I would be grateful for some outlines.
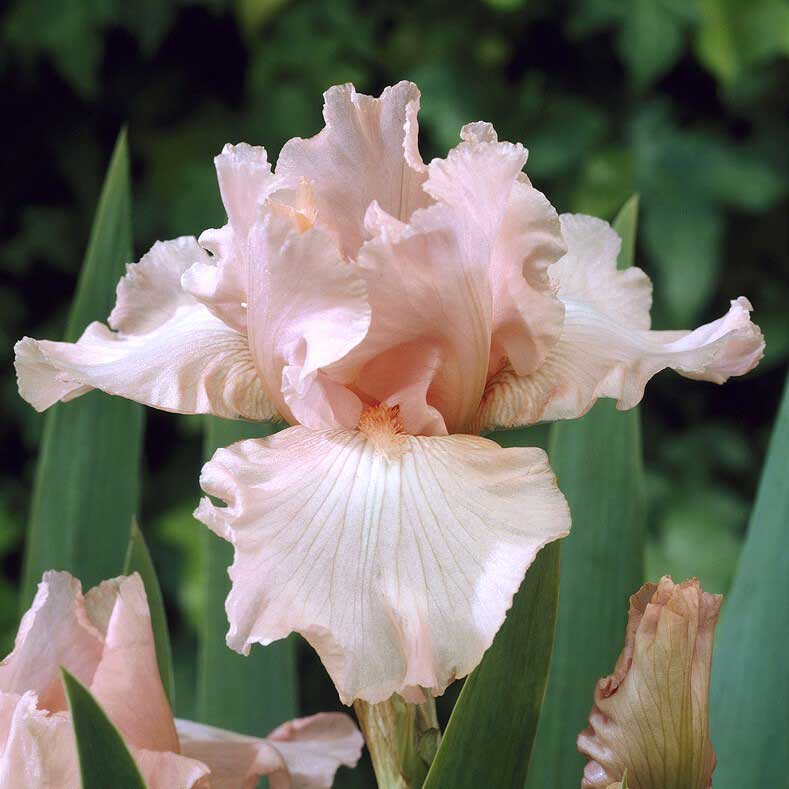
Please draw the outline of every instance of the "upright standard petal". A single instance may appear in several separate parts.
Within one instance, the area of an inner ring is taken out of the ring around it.
[[[94,388],[164,410],[182,413],[209,413],[230,418],[271,419],[277,416],[257,374],[246,336],[226,325],[180,286],[181,275],[196,262],[209,259],[193,238],[184,238],[157,244],[139,262],[129,266],[127,275],[118,285],[118,300],[109,322],[116,332],[97,322],[90,325],[76,344],[25,339],[16,344],[16,365],[20,394],[38,410],[44,410],[60,400],[65,402]]]
[[[600,680],[595,689],[589,727],[578,736],[578,748],[588,759],[582,783],[583,789],[600,789],[627,776],[630,789],[709,789],[716,758],[709,737],[709,687],[714,631],[721,603],[721,596],[704,593],[696,579],[675,585],[666,575],[658,585],[646,584],[631,599],[624,648],[611,675]]]
[[[453,679],[466,675],[477,665],[501,624],[526,571],[540,547],[569,533],[569,511],[542,450],[501,448],[489,440],[471,436],[416,437],[400,433],[396,408],[381,407],[364,412],[358,431],[313,431],[297,426],[264,440],[246,441],[218,451],[204,468],[201,483],[206,493],[228,502],[221,508],[204,498],[195,516],[235,546],[235,558],[230,574],[233,585],[226,604],[231,625],[227,644],[246,654],[254,642],[269,643],[297,630],[316,648],[346,704],[357,698],[377,703],[396,692],[411,700],[423,699],[422,688],[439,695]]]
[[[85,685],[90,684],[101,657],[104,644],[103,635],[91,619],[86,608],[80,582],[65,572],[48,571],[44,574],[33,603],[22,619],[17,634],[14,649],[0,664],[0,692],[21,695],[32,690],[42,708],[53,712],[68,709],[60,674],[60,666],[64,666]]]
[[[554,208],[543,194],[531,186],[523,173],[513,185],[510,200],[495,242],[491,270],[494,309],[489,374],[495,374],[507,364],[521,376],[538,370],[560,338],[564,317],[564,307],[548,274],[549,268],[563,256],[566,250],[562,240],[559,218]]]
[[[354,767],[361,755],[363,740],[360,732],[348,716],[336,713],[324,713],[295,720],[281,726],[265,738],[256,738],[185,720],[177,720],[178,733],[185,754],[206,764],[211,769],[211,789],[237,789],[241,787],[254,787],[261,776],[267,776],[272,789],[319,789],[331,786],[339,765]]]
[[[278,409],[287,418],[315,428],[355,425],[363,408],[359,398],[331,376],[329,369],[360,343],[367,333],[370,321],[370,311],[365,283],[355,268],[342,259],[334,239],[321,228],[313,227],[301,232],[290,217],[273,204],[250,234],[249,281],[249,340],[260,375],[274,396]]]
[[[527,154],[521,146],[498,142],[490,124],[475,124],[462,130],[463,141],[444,159],[431,162],[424,188],[437,203],[414,213],[407,224],[399,221],[374,202],[367,211],[366,224],[373,238],[360,249],[358,263],[368,285],[373,316],[369,335],[341,366],[350,369],[354,386],[369,402],[400,406],[402,423],[408,432],[429,435],[463,432],[473,419],[490,373],[491,351],[495,352],[497,371],[511,354],[520,369],[534,369],[558,336],[563,312],[545,270],[563,253],[558,218],[550,206],[520,173]]]
[[[764,340],[759,328],[750,322],[751,305],[743,296],[733,301],[726,316],[691,332],[650,331],[651,283],[641,269],[616,270],[616,260],[620,243],[618,236],[605,222],[588,216],[562,215],[562,230],[569,252],[548,271],[558,284],[558,294],[565,308],[565,322],[560,338],[538,371],[523,377],[509,365],[490,380],[474,426],[481,430],[582,416],[600,396],[616,398],[620,409],[632,408],[641,400],[647,381],[659,371],[670,367],[686,377],[722,383],[733,375],[743,375],[755,366],[763,354]]]
[[[284,182],[295,186],[303,177],[312,183],[319,220],[337,234],[343,254],[354,258],[365,238],[364,219],[368,206],[375,201],[396,218],[406,221],[414,210],[431,202],[420,186],[426,177],[418,153],[416,115],[419,104],[419,91],[413,83],[401,82],[385,89],[378,99],[357,93],[351,84],[331,87],[324,95],[325,128],[312,139],[293,138],[282,147],[275,173]]]
[[[184,289],[204,304],[225,323],[242,333],[246,332],[247,306],[247,267],[244,249],[248,233],[259,214],[260,206],[277,187],[278,180],[272,173],[264,148],[241,143],[237,145],[225,145],[221,154],[214,159],[221,194],[229,222],[221,229],[206,230],[200,235],[199,243],[213,255],[211,259],[198,261],[184,273],[182,280]]]
[[[103,635],[103,648],[101,657],[89,685],[89,689],[121,732],[129,745],[139,749],[178,752],[179,748],[172,713],[163,688],[156,659],[154,639],[146,594],[141,578],[136,574],[107,581],[89,591],[85,598],[86,610]]]

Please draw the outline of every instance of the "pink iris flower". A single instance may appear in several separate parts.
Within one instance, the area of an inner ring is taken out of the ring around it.
[[[313,138],[286,142],[273,172],[262,147],[226,146],[215,162],[228,222],[222,229],[158,244],[122,279],[108,327],[94,322],[75,345],[24,338],[16,347],[20,393],[39,410],[96,388],[166,410],[256,420],[285,420],[291,427],[267,439],[245,441],[218,451],[202,471],[201,486],[228,506],[204,498],[195,515],[236,548],[228,606],[230,647],[242,652],[298,631],[316,648],[344,700],[382,701],[395,692],[414,702],[472,671],[490,645],[530,564],[542,546],[569,533],[569,511],[543,451],[525,448],[502,449],[479,432],[581,415],[600,397],[615,397],[622,409],[639,403],[648,378],[668,366],[688,377],[720,382],[750,370],[762,355],[764,342],[744,297],[733,301],[725,317],[692,331],[650,331],[651,284],[641,270],[616,271],[619,238],[605,222],[586,216],[560,216],[522,171],[528,152],[519,144],[500,142],[490,123],[469,123],[449,156],[424,164],[417,145],[419,91],[404,81],[373,98],[341,85],[325,93],[325,128]]]
[[[80,583],[66,572],[45,572],[32,606],[22,620],[13,652],[0,664],[0,785],[9,789],[39,789],[43,787],[79,789],[81,784],[76,746],[60,671],[64,667],[86,685],[121,733],[149,789],[243,789],[256,786],[259,776],[268,776],[272,789],[314,789],[331,786],[338,765],[354,766],[361,755],[362,736],[348,716],[337,713],[320,714],[286,723],[264,738],[251,737],[185,720],[174,720],[158,672],[147,599],[138,574],[103,582],[83,596]]]

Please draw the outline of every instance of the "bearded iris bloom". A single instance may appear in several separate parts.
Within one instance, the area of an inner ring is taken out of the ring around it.
[[[155,789],[231,789],[256,785],[258,777],[268,775],[271,786],[283,789],[316,789],[330,786],[339,764],[354,765],[360,758],[363,737],[345,714],[325,713],[285,723],[265,738],[251,737],[185,720],[174,720],[158,672],[149,610],[143,585],[138,574],[106,581],[83,595],[79,581],[66,572],[45,572],[32,606],[22,619],[13,652],[0,664],[0,785],[13,789],[31,789],[46,786],[76,789],[81,785],[76,745],[60,672],[61,665],[86,684],[124,738],[148,787]]]
[[[411,83],[399,83],[375,99],[342,85],[325,93],[325,127],[315,138],[288,141],[273,172],[262,148],[228,145],[215,161],[228,224],[199,236],[157,244],[121,281],[109,328],[93,323],[75,345],[24,339],[16,347],[20,391],[38,410],[96,388],[166,410],[256,420],[285,420],[291,427],[267,439],[244,441],[218,451],[202,471],[201,486],[227,506],[203,499],[195,515],[236,548],[228,600],[229,645],[241,653],[298,631],[317,649],[344,700],[382,701],[395,692],[415,702],[473,670],[492,641],[537,550],[569,531],[568,508],[542,450],[499,447],[479,432],[583,415],[598,397],[615,397],[622,409],[638,404],[648,378],[668,366],[690,377],[720,382],[750,370],[762,356],[763,340],[744,297],[734,301],[725,317],[691,332],[650,331],[651,285],[643,271],[615,269],[620,240],[605,222],[585,216],[560,216],[522,172],[528,152],[520,145],[500,141],[489,123],[468,124],[448,157],[424,164],[417,147],[419,92]]]

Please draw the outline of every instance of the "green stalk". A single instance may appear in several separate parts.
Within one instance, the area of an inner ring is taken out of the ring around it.
[[[416,789],[422,786],[437,748],[440,736],[434,699],[430,696],[427,701],[419,704],[406,703],[400,696],[395,695],[383,703],[373,704],[358,700],[353,704],[370,753],[378,785],[382,789]]]

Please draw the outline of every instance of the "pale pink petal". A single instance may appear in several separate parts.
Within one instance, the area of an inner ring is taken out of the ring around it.
[[[221,154],[214,158],[221,195],[229,222],[238,236],[245,236],[256,219],[260,205],[277,186],[278,179],[272,174],[265,148],[241,143],[236,145],[226,144]]]
[[[268,735],[268,739],[285,759],[290,775],[293,789],[331,788],[338,765],[350,767],[356,766],[365,743],[361,733],[349,716],[335,713],[321,713],[312,716],[298,719],[283,724]]]
[[[414,213],[406,225],[373,203],[366,214],[367,227],[372,237],[360,250],[358,263],[368,285],[373,316],[370,333],[339,368],[366,400],[400,406],[403,425],[408,432],[434,434],[463,432],[473,419],[489,375],[492,347],[499,359],[512,353],[520,367],[536,366],[558,334],[562,311],[545,270],[563,252],[557,218],[549,204],[521,176],[526,153],[522,146],[497,142],[490,124],[476,124],[463,128],[463,141],[444,159],[431,162],[424,188],[438,203]]]
[[[448,207],[438,205],[415,213],[410,224],[401,226],[396,233],[384,232],[363,246],[358,262],[367,284],[373,316],[368,337],[345,361],[356,389],[371,401],[400,406],[403,424],[408,433],[427,431],[439,434],[461,430],[479,402],[487,375],[491,336],[492,309],[490,281],[485,267],[490,255],[490,247],[479,234],[468,233],[475,248],[464,248],[462,230]],[[407,366],[392,369],[391,360],[408,358]],[[454,260],[456,267],[446,264]]]
[[[416,114],[419,104],[419,91],[413,83],[402,82],[385,89],[378,99],[358,93],[351,84],[331,87],[324,95],[325,128],[312,139],[293,138],[282,147],[275,172],[283,181],[294,184],[303,178],[309,179],[313,187],[319,220],[337,234],[343,254],[354,257],[365,238],[364,217],[369,205],[376,200],[389,214],[406,220],[414,210],[428,204],[429,200],[420,187],[425,178],[416,144]]]
[[[251,737],[195,722],[178,719],[176,723],[183,754],[210,767],[210,789],[254,789],[260,776],[268,776],[270,785],[275,789],[281,786],[288,786],[289,777],[286,765],[280,753],[264,739]]]
[[[651,282],[639,268],[616,271],[619,238],[607,224],[591,217],[564,215],[561,223],[569,253],[549,270],[558,283],[558,294],[565,307],[565,323],[559,342],[554,346],[543,365],[533,374],[521,376],[509,365],[489,382],[474,426],[480,430],[582,416],[600,396],[615,398],[620,409],[629,409],[641,401],[647,381],[662,369],[671,368],[686,377],[722,383],[733,375],[743,375],[755,366],[763,354],[764,342],[760,329],[749,321],[750,303],[743,297],[733,301],[726,316],[691,332],[650,331]]]
[[[247,264],[243,249],[245,238],[238,242],[230,224],[221,228],[205,230],[199,237],[199,244],[212,255],[196,262],[182,274],[181,283],[183,290],[206,307],[225,324],[242,334],[246,334],[247,316]]]
[[[202,761],[211,768],[211,789],[235,789],[256,786],[258,777],[268,776],[271,789],[318,789],[331,786],[339,765],[351,767],[358,763],[363,745],[363,738],[351,719],[345,715],[334,713],[324,713],[305,718],[297,719],[281,726],[264,739],[247,736],[186,720],[177,720],[177,727],[184,753]]]
[[[228,224],[220,229],[207,230],[199,237],[200,244],[212,254],[212,259],[201,261],[185,272],[182,280],[184,289],[193,295],[226,323],[242,333],[246,332],[247,268],[244,247],[247,235],[258,215],[262,203],[277,187],[278,179],[272,174],[265,149],[243,143],[236,145],[225,145],[221,154],[214,159],[222,198],[228,218]]]
[[[551,203],[522,176],[514,184],[509,204],[497,237],[491,267],[494,310],[491,355],[491,372],[499,371],[505,359],[519,375],[533,372],[541,366],[550,350],[558,341],[561,334],[564,316],[564,306],[558,298],[548,273],[549,267],[561,258],[566,249],[562,241],[559,218]]]
[[[77,755],[70,718],[67,712],[51,712],[38,708],[35,693],[29,692],[22,695],[0,693],[0,785],[5,789],[80,789],[81,781]]]
[[[48,571],[44,574],[31,608],[25,614],[18,629],[14,650],[0,665],[0,691],[20,695],[28,691],[35,692],[43,709],[55,711],[68,709],[60,675],[60,666],[64,666],[83,683],[89,683],[98,665],[103,650],[103,635],[90,618],[86,610],[80,582],[65,572]]]
[[[20,394],[38,410],[44,410],[59,400],[69,400],[94,388],[164,410],[185,413],[209,413],[230,418],[271,419],[276,415],[257,375],[246,337],[223,323],[204,306],[177,286],[181,275],[195,261],[208,256],[191,237],[158,243],[129,272],[118,287],[118,304],[110,319],[119,331],[112,331],[100,323],[91,323],[76,344],[25,339],[16,344],[16,365]]]
[[[370,313],[364,281],[353,266],[343,261],[332,236],[316,226],[301,232],[291,218],[272,206],[250,234],[249,323],[250,344],[260,375],[273,395],[278,408],[285,417],[313,427],[355,426],[362,408],[360,400],[329,376],[325,369],[341,359],[363,339],[369,327]]]
[[[176,753],[132,748],[132,754],[148,789],[215,789],[219,785],[213,779],[208,766],[200,761]],[[240,783],[235,785],[240,788]]]
[[[86,596],[86,608],[92,620],[104,634],[104,650],[89,686],[91,692],[131,746],[138,748],[161,751],[178,751],[178,741],[171,711],[161,681],[157,663],[149,610],[145,590],[139,574],[106,581],[89,591]]]
[[[535,449],[502,449],[489,440],[472,436],[416,437],[397,433],[396,409],[378,408],[365,413],[360,423],[364,431],[314,431],[298,426],[261,441],[245,441],[218,451],[205,467],[200,481],[206,492],[229,503],[225,509],[204,498],[195,516],[235,546],[235,561],[229,572],[234,586],[227,601],[230,647],[246,653],[254,642],[269,643],[297,630],[316,648],[346,704],[358,697],[376,703],[399,691],[410,699],[421,698],[420,686],[439,695],[452,680],[473,670],[490,644],[534,556],[543,545],[568,533],[569,513],[543,451]]]

